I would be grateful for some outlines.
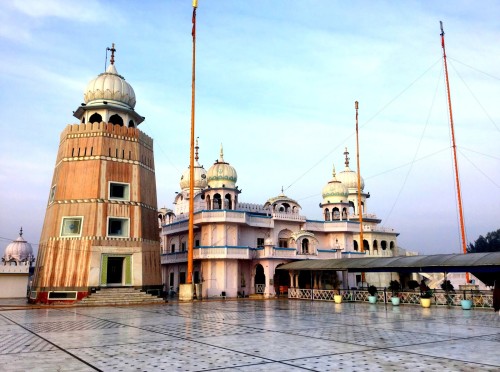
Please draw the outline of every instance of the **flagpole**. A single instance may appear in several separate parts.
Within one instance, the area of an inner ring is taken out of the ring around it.
[[[356,136],[357,158],[357,183],[358,205],[358,210],[360,229],[360,251],[364,253],[364,248],[363,225],[363,217],[361,199],[361,192],[360,169],[359,146],[358,123],[358,101],[355,101],[356,119]]]
[[[193,0],[192,33],[192,88],[191,111],[191,121],[190,144],[190,167],[189,198],[189,214],[188,237],[187,269],[186,284],[193,284],[193,263],[194,229],[194,159],[195,125],[195,80],[196,44],[196,18],[197,0]]]
[[[459,175],[458,164],[456,152],[456,146],[454,130],[454,126],[452,108],[450,89],[448,74],[446,53],[445,48],[445,42],[443,24],[440,20],[441,36],[441,43],[442,45],[446,84],[448,104],[449,113],[451,130],[452,144],[454,166],[455,176],[455,181],[457,190],[457,194],[459,214],[461,237],[462,249],[464,254],[468,253],[467,252],[466,245],[466,240],[464,219],[462,203],[461,189]],[[469,274],[470,273],[466,272],[466,284],[470,283],[469,282]]]

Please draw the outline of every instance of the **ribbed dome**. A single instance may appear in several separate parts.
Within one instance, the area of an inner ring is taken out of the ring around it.
[[[222,187],[229,188],[235,188],[236,183],[237,179],[237,173],[235,169],[228,163],[224,161],[223,156],[223,149],[221,144],[220,156],[219,160],[214,163],[210,168],[207,173],[207,178],[208,186],[212,188],[218,188]]]
[[[358,184],[357,173],[349,168],[349,156],[348,158],[349,153],[346,147],[344,154],[345,156],[345,170],[341,172],[337,175],[337,180],[341,182],[349,189],[358,189]],[[364,181],[362,177],[360,177],[360,187],[362,191],[364,188]]]
[[[22,236],[22,228],[19,237],[7,246],[5,251],[4,258],[7,261],[13,259],[19,262],[28,260],[32,262],[33,256],[33,250],[31,244],[24,240]]]
[[[105,73],[101,73],[94,79],[89,82],[84,92],[84,102],[88,105],[92,105],[92,101],[99,100],[111,100],[121,102],[131,107],[129,108],[134,108],[136,103],[136,98],[135,93],[131,85],[125,81],[124,77],[118,74],[114,64],[110,64]]]
[[[337,179],[349,189],[355,188],[357,190],[358,186],[357,172],[353,171],[347,166],[346,166],[345,170],[341,172],[337,175]],[[364,181],[362,177],[360,177],[360,187],[362,191],[364,188]]]
[[[207,172],[196,160],[194,167],[194,190],[198,189],[201,190],[207,187]],[[183,174],[180,181],[180,186],[182,190],[189,189],[190,185],[190,171],[189,167]]]
[[[335,167],[333,167],[333,177],[331,181],[324,187],[322,191],[323,203],[332,203],[345,202],[347,201],[348,191],[347,187],[341,182],[337,180],[336,176]]]
[[[287,203],[291,205],[292,206],[296,206],[300,208],[301,208],[298,202],[291,198],[290,198],[283,193],[283,190],[278,196],[274,197],[268,199],[264,205],[264,207],[266,207],[270,205]]]

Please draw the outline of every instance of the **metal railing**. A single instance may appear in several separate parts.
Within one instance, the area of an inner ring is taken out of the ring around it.
[[[461,306],[461,300],[472,300],[472,307],[477,308],[493,308],[493,297],[491,291],[459,291],[447,292],[443,290],[433,290],[433,294],[431,300],[431,305],[440,306]],[[288,288],[288,299],[294,299],[328,301],[334,301],[334,294],[341,294],[344,302],[368,302],[369,292],[365,289],[348,289],[330,290],[314,289]],[[397,295],[400,299],[400,304],[416,305],[420,305],[420,291],[400,291]],[[377,296],[377,302],[382,303],[391,303],[392,292],[385,289],[378,289]]]
[[[265,290],[265,284],[255,284],[255,293],[258,294],[264,294]]]

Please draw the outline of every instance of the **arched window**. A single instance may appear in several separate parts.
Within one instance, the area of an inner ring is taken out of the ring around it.
[[[332,220],[339,220],[340,218],[340,214],[339,209],[335,207],[335,208],[332,209]]]
[[[390,250],[393,250],[394,248],[394,243],[392,240],[390,243]]]
[[[98,123],[102,122],[102,116],[99,114],[97,113],[95,113],[91,115],[89,119],[89,123],[93,123],[97,122]]]
[[[344,208],[342,210],[342,219],[345,220],[347,219],[347,210],[348,209]]]
[[[387,248],[387,242],[384,240],[381,241],[381,246],[382,250],[386,250]]]
[[[117,124],[121,126],[123,126],[123,119],[117,114],[113,114],[109,119],[109,123],[116,125]]]
[[[363,240],[363,243],[364,251],[369,251],[370,248],[369,243],[367,240]]]
[[[222,204],[221,195],[219,194],[215,194],[213,197],[213,208],[214,210],[218,209],[222,209]]]
[[[358,244],[356,240],[353,241],[354,251],[358,251]]]
[[[325,221],[330,221],[330,212],[328,208],[326,208],[325,211]]]
[[[302,241],[302,254],[308,254],[309,252],[309,240],[306,238],[305,237]]]
[[[378,252],[378,244],[377,240],[374,240],[373,243],[373,250]]]
[[[232,210],[232,199],[230,194],[229,193],[225,195],[224,205],[224,209],[227,209]]]
[[[134,128],[135,126],[135,124],[133,120],[130,120],[128,125],[130,128]]]

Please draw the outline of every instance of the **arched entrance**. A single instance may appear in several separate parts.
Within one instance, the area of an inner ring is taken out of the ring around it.
[[[288,293],[288,289],[290,286],[290,276],[287,270],[277,270],[277,269],[284,264],[279,264],[275,269],[274,277],[273,280],[276,294],[281,295]]]
[[[255,293],[258,294],[264,294],[265,288],[265,284],[266,280],[263,267],[261,264],[257,264],[255,268]]]

